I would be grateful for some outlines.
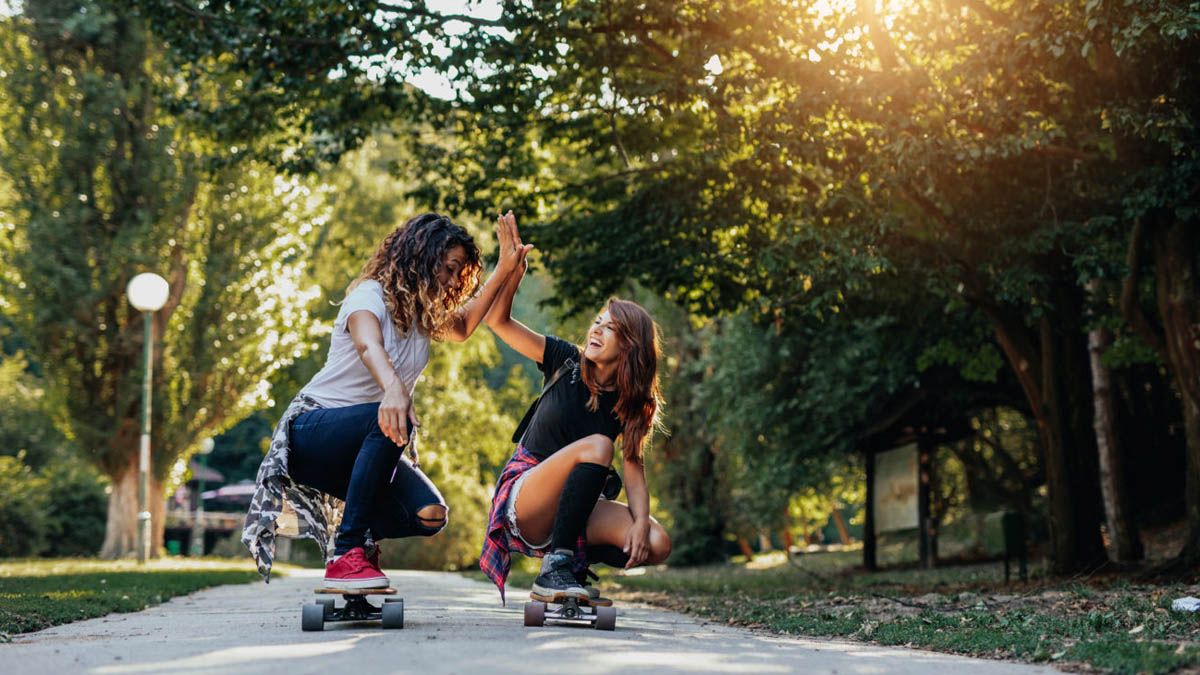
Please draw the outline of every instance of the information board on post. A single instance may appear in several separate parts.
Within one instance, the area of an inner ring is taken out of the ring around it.
[[[875,533],[882,533],[916,528],[919,524],[918,510],[919,479],[918,445],[914,442],[875,454],[875,486],[874,495]]]

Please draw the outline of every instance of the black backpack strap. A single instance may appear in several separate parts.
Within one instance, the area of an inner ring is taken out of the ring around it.
[[[548,390],[567,372],[575,367],[575,359],[568,358],[551,376],[544,386],[540,394],[531,405],[516,428],[512,437],[512,442],[517,443],[521,443],[525,432],[540,402]]]

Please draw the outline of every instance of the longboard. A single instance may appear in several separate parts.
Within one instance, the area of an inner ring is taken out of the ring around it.
[[[544,626],[547,621],[551,621],[574,624],[589,625],[596,629],[610,631],[615,629],[617,612],[611,605],[611,601],[606,600],[593,603],[575,598],[569,598],[559,602],[546,602],[534,600],[524,604],[524,626]],[[599,604],[606,601],[607,605]]]
[[[394,588],[381,588],[342,589],[328,588],[318,588],[313,591],[318,595],[341,595],[346,603],[340,608],[336,606],[335,598],[318,598],[316,602],[304,605],[302,609],[302,631],[323,631],[325,622],[354,621],[380,621],[384,629],[402,629],[404,625],[404,604],[402,598],[385,597],[383,604],[379,606],[374,605],[365,598],[371,595],[391,596],[397,593]]]

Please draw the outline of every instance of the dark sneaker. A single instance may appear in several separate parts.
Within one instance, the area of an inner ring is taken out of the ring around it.
[[[326,571],[324,582],[325,588],[346,589],[379,588],[386,588],[389,582],[388,578],[379,570],[371,565],[364,554],[363,548],[356,547],[329,564]]]
[[[569,552],[556,552],[547,555],[543,566],[543,570],[535,580],[530,594],[531,598],[544,602],[561,602],[566,599],[573,598],[587,601],[588,593],[576,580],[571,570],[573,558]]]

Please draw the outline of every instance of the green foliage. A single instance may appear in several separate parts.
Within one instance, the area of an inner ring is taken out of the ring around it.
[[[4,177],[0,246],[2,310],[25,341],[30,357],[46,367],[45,385],[56,402],[55,418],[87,459],[114,477],[129,471],[137,455],[136,433],[141,385],[142,320],[125,298],[125,284],[137,271],[156,270],[169,280],[171,295],[156,317],[152,460],[156,482],[182,479],[186,457],[201,438],[221,431],[269,398],[266,377],[312,348],[315,332],[306,310],[314,295],[300,286],[309,246],[323,217],[320,187],[308,180],[283,177],[253,161],[230,166],[208,160],[238,153],[238,148],[209,144],[161,106],[162,98],[177,85],[178,72],[166,66],[158,41],[148,34],[139,15],[118,3],[63,0],[23,5],[23,13],[0,21],[0,76],[9,95],[0,104],[0,172]]]
[[[480,214],[503,202],[526,205],[538,215],[528,233],[555,279],[557,301],[575,311],[589,309],[631,280],[707,317],[744,311],[797,332],[812,374],[757,367],[756,373],[794,391],[829,391],[829,406],[783,395],[745,397],[756,424],[725,430],[754,479],[800,482],[831,471],[819,458],[853,443],[854,433],[910,381],[937,381],[937,365],[948,365],[973,382],[1005,385],[1016,374],[1052,465],[1075,468],[1053,475],[1054,522],[1079,522],[1081,530],[1055,537],[1065,564],[1100,553],[1092,511],[1067,512],[1091,502],[1093,443],[1078,411],[1088,408],[1082,333],[1094,316],[1117,317],[1115,297],[1086,308],[1080,281],[1120,279],[1150,265],[1125,266],[1132,224],[1145,221],[1194,229],[1200,171],[1196,71],[1200,14],[1196,3],[1044,0],[1022,3],[846,3],[827,9],[815,4],[717,1],[509,3],[498,18],[454,17],[403,3],[387,11],[328,0],[302,0],[274,13],[240,5],[158,4],[145,9],[172,45],[193,90],[210,73],[233,84],[224,98],[187,95],[190,112],[223,139],[273,138],[285,141],[261,154],[291,168],[308,169],[361,143],[388,116],[419,117],[439,134],[410,134],[411,154],[395,165],[398,173],[423,176],[418,194],[427,202]],[[982,312],[1013,369],[1000,374],[1000,349],[979,342],[979,323],[965,332],[910,308],[914,299],[938,298],[953,313],[968,305]],[[677,442],[693,445],[700,463],[722,440],[682,397]],[[1195,296],[1196,247],[1191,244],[1175,272],[1156,259],[1159,289],[1173,281]],[[453,100],[437,100],[403,83],[423,68],[452,78]],[[1156,359],[1131,333],[1122,330],[1111,360],[1140,365]],[[1191,317],[1169,328],[1179,345],[1191,345],[1196,301],[1188,300]],[[1194,387],[1195,365],[1178,356],[1169,364],[1179,382]],[[685,504],[717,510],[718,495],[688,494]],[[802,431],[803,451],[786,450],[783,429]],[[898,346],[882,341],[890,329],[911,332]],[[783,490],[744,493],[781,504]],[[1161,293],[1141,282],[1138,306]],[[789,427],[787,404],[803,410]],[[849,366],[866,362],[861,380]]]
[[[73,443],[57,429],[52,413],[58,406],[46,396],[42,380],[31,373],[23,352],[0,357],[0,408],[7,413],[0,421],[0,464],[0,490],[5,493],[0,499],[4,534],[0,534],[0,556],[61,555],[92,555],[99,550],[105,531],[106,483],[93,466],[79,463]]]
[[[39,469],[53,458],[59,450],[70,445],[69,440],[57,429],[52,412],[54,407],[47,397],[43,380],[29,372],[30,364],[22,351],[11,355],[0,355],[0,409],[7,413],[0,418],[0,455],[23,455],[23,461],[35,470]]]
[[[46,548],[40,554],[48,557],[91,556],[100,551],[106,529],[107,480],[92,466],[80,463],[68,453],[63,453],[60,459],[47,465],[39,475],[45,492],[42,502],[46,520]]]
[[[46,546],[47,530],[47,516],[44,497],[45,481],[24,464],[22,455],[15,456],[0,456],[0,556],[30,556],[40,554]]]
[[[81,465],[67,453],[60,452],[38,472],[23,462],[25,457],[21,452],[14,456],[0,456],[0,557],[94,555],[99,549],[105,533],[105,482],[93,467]]]

